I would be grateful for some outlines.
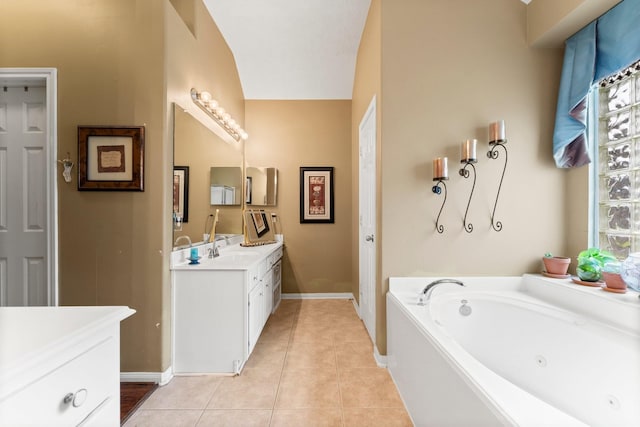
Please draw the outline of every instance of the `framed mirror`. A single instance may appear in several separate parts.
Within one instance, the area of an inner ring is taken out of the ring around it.
[[[277,206],[277,200],[278,169],[271,167],[246,167],[245,197],[246,204],[253,206]]]
[[[212,206],[229,205],[240,205],[242,202],[242,192],[243,188],[242,181],[242,171],[240,167],[226,166],[217,166],[210,169],[210,203]]]

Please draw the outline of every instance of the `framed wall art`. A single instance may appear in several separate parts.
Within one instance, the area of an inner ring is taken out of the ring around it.
[[[78,190],[135,191],[144,191],[144,172],[143,168],[144,158],[144,146],[145,128],[141,126],[125,126],[121,127],[103,126],[78,126]]]
[[[176,217],[181,219],[181,222],[188,223],[189,181],[189,166],[174,166],[173,181],[173,211]]]
[[[246,177],[245,194],[245,203],[248,204],[252,204],[252,177],[248,176]]]
[[[333,179],[334,167],[300,167],[300,223],[334,223],[334,190]]]
[[[258,237],[262,237],[265,234],[270,231],[269,223],[265,211],[259,210],[251,210],[251,214],[252,222]]]

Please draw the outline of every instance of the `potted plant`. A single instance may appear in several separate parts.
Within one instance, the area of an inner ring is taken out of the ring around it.
[[[570,257],[554,256],[550,253],[545,253],[544,257],[542,258],[545,269],[545,272],[551,275],[559,275],[563,276],[566,275],[571,261]]]
[[[596,248],[590,248],[581,252],[580,252],[577,259],[578,265],[576,270],[579,278],[583,281],[590,282],[596,282],[601,280],[603,268],[605,264],[618,261],[613,254],[607,251]]]
[[[607,290],[610,290],[616,292],[625,292],[627,287],[627,286],[621,275],[621,263],[617,260],[615,261],[607,262],[603,267],[602,276],[605,282]]]

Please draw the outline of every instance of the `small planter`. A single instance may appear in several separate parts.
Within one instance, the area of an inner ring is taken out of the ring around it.
[[[626,292],[627,285],[626,284],[619,273],[605,272],[602,273],[602,275],[606,286],[605,290],[608,290],[614,292],[622,293]]]
[[[546,273],[557,275],[566,275],[572,258],[566,257],[552,256],[554,257],[544,257],[542,258],[545,268]]]

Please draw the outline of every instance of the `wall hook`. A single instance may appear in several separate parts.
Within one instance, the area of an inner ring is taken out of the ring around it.
[[[471,223],[467,223],[467,217],[471,200],[472,199],[476,183],[476,171],[475,167],[473,163],[478,162],[475,160],[464,160],[464,166],[459,170],[459,174],[465,179],[469,177],[470,173],[468,169],[469,165],[473,171],[473,182],[463,221],[463,225],[466,232],[471,233],[473,230],[473,226]]]
[[[449,179],[446,177],[441,178],[434,178],[434,181],[437,181],[437,184],[432,187],[432,192],[437,195],[441,195],[443,187],[444,189],[444,199],[437,217],[436,222],[436,229],[441,235],[444,231],[443,225],[439,224],[439,219],[445,205],[447,197],[447,190],[446,185],[444,181]],[[441,184],[442,188],[440,186]]]
[[[61,160],[58,160],[59,163],[63,165],[63,175],[64,181],[68,183],[72,181],[71,175],[71,171],[74,165],[70,157],[70,153],[68,151],[67,154],[65,158]]]

